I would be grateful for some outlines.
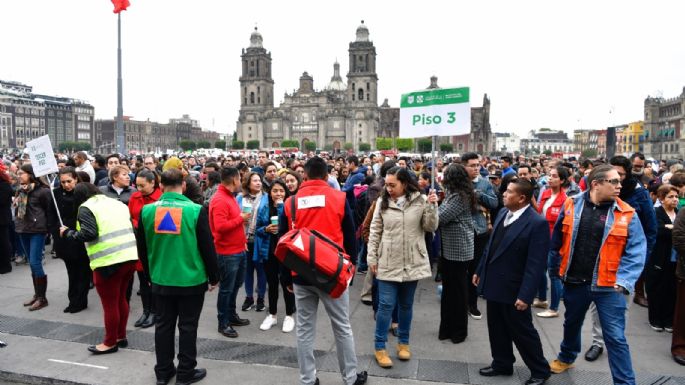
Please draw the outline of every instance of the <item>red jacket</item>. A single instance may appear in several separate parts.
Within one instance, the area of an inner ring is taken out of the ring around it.
[[[317,230],[340,246],[344,247],[344,239],[341,224],[345,216],[346,194],[340,191],[335,190],[328,185],[327,181],[321,180],[311,180],[302,183],[296,195],[286,200],[284,206],[284,213],[288,220],[288,226],[291,230],[291,199],[296,199],[296,207],[297,211],[295,220],[296,228],[308,228]],[[301,207],[307,204],[305,200],[309,200],[311,207],[307,208]]]
[[[545,218],[549,225],[550,230],[550,234],[552,234],[555,224],[560,213],[563,205],[567,198],[565,193],[565,189],[561,188],[554,201],[548,209]],[[551,198],[552,193],[552,189],[546,189],[542,194],[538,203],[538,213],[542,215],[543,208],[549,198]]]
[[[244,223],[241,213],[241,209],[231,191],[227,189],[223,185],[219,185],[218,189],[210,202],[209,211],[209,219],[211,231],[214,238],[215,247],[217,254],[226,255],[237,254],[246,251],[246,245],[247,241],[243,225]]]
[[[141,191],[137,191],[132,194],[129,200],[129,204],[128,205],[131,218],[133,223],[134,229],[137,229],[140,216],[143,206],[158,201],[162,194],[160,188],[156,188],[151,194],[147,195],[143,195]]]

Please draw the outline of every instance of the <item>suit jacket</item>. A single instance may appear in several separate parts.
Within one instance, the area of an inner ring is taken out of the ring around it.
[[[547,221],[542,217],[530,206],[509,228],[496,250],[490,255],[490,250],[494,234],[500,223],[504,220],[508,210],[501,210],[494,223],[494,230],[485,249],[476,273],[480,278],[478,290],[487,300],[501,303],[514,304],[518,298],[528,304],[532,303],[542,276],[546,269],[546,259],[550,243],[549,231]]]

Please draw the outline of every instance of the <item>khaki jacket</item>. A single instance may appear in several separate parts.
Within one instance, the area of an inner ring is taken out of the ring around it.
[[[378,264],[377,278],[381,280],[400,282],[414,281],[432,276],[425,241],[425,232],[435,232],[439,222],[437,209],[436,205],[428,203],[426,197],[416,191],[400,209],[391,199],[388,208],[384,212],[381,208],[382,197],[377,200],[370,231],[367,260],[369,266]]]

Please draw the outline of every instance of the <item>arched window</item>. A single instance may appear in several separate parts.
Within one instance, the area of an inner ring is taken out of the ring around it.
[[[358,98],[360,101],[364,100],[364,91],[361,87],[358,91]]]
[[[250,94],[250,103],[253,104],[255,103],[255,94],[256,93],[252,92]]]

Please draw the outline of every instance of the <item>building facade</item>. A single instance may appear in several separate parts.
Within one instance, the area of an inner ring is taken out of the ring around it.
[[[517,135],[513,133],[494,133],[495,143],[495,151],[504,154],[521,152],[521,138]]]
[[[563,130],[553,130],[544,128],[537,131],[533,130],[529,132],[528,138],[521,139],[520,142],[521,152],[525,153],[540,154],[547,152],[556,153],[571,153],[574,149],[574,143]]]
[[[644,132],[645,140],[644,147],[646,155],[659,159],[683,158],[685,153],[685,148],[681,134],[685,123],[685,86],[680,96],[674,98],[666,99],[659,97],[646,97],[644,104]]]

